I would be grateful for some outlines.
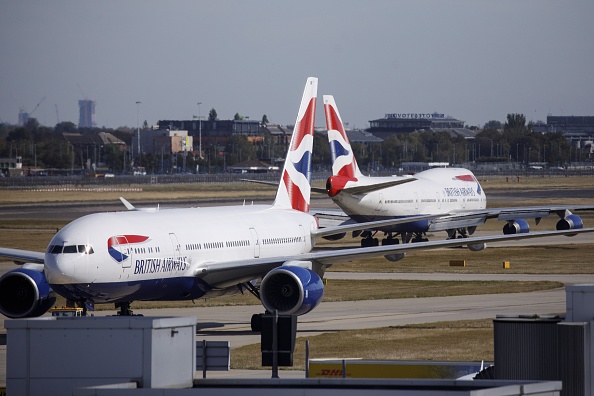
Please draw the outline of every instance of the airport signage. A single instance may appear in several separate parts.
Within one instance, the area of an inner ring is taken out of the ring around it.
[[[412,119],[441,119],[445,118],[445,114],[441,113],[387,113],[384,118],[391,118]]]

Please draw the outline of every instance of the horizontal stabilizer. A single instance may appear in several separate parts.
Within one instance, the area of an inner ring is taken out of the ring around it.
[[[240,179],[241,181],[253,183],[266,185],[276,187],[278,186],[278,182],[265,181],[261,180],[245,179]],[[317,187],[311,186],[311,191],[316,193],[327,194],[327,190],[325,188],[321,187]]]

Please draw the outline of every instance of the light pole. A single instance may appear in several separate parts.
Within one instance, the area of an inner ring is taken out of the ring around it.
[[[138,150],[137,154],[139,157],[139,165],[141,165],[141,146],[140,142],[139,123],[139,105],[143,102],[139,101],[136,101],[137,109],[137,146]]]
[[[199,102],[197,103],[199,111],[198,113],[199,113],[198,119],[199,117],[199,155],[200,159],[203,159],[202,154],[202,143],[201,124],[201,109],[200,104],[201,106],[202,102]]]

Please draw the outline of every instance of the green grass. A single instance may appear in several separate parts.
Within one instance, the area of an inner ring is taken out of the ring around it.
[[[309,341],[310,359],[330,358],[390,359],[395,360],[486,361],[493,361],[493,323],[491,318],[483,320],[439,322],[435,323],[360,330],[350,330],[327,333],[315,336],[302,336],[298,333],[294,354],[294,363],[293,370],[305,370],[305,341]],[[231,356],[231,368],[236,369],[261,369],[260,360],[260,344],[254,344],[233,349]]]
[[[382,257],[355,261],[333,265],[328,271],[346,272],[425,273],[462,273],[487,274],[510,273],[533,274],[594,274],[594,244],[576,244],[574,245],[543,245],[520,247],[506,247],[488,248],[480,252],[472,252],[465,248],[444,249],[412,252],[403,259],[396,262],[389,262]],[[450,260],[466,260],[466,267],[453,267],[449,265]],[[503,269],[503,261],[509,261],[511,269]]]

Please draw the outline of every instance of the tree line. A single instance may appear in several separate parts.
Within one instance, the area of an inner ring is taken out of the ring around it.
[[[115,173],[128,173],[133,166],[144,166],[148,173],[200,172],[207,173],[223,172],[229,167],[248,160],[261,160],[274,164],[284,159],[288,142],[280,142],[264,130],[258,140],[242,135],[234,135],[223,142],[204,139],[202,156],[197,151],[172,155],[168,153],[142,155],[131,158],[131,152],[122,150],[120,146],[110,144],[91,147],[75,147],[64,138],[63,133],[74,132],[84,134],[102,132],[109,132],[130,146],[135,129],[123,127],[118,129],[96,128],[78,128],[71,122],[62,122],[52,127],[42,126],[32,117],[24,126],[0,124],[0,157],[22,157],[24,166],[56,169],[89,170],[92,164],[103,164],[107,171]],[[351,143],[360,168],[368,170],[398,169],[403,162],[447,162],[454,165],[459,164],[493,162],[541,163],[550,166],[564,166],[572,162],[586,161],[579,150],[573,149],[562,133],[543,133],[535,132],[531,123],[527,123],[524,114],[508,114],[506,122],[488,121],[474,139],[468,140],[461,137],[453,137],[447,132],[418,131],[406,134],[395,134],[380,143]],[[312,161],[313,169],[327,169],[331,163],[330,151],[325,135],[315,134],[314,139],[314,150]],[[208,118],[216,117],[216,111],[212,109]],[[148,126],[145,120],[144,127]]]

